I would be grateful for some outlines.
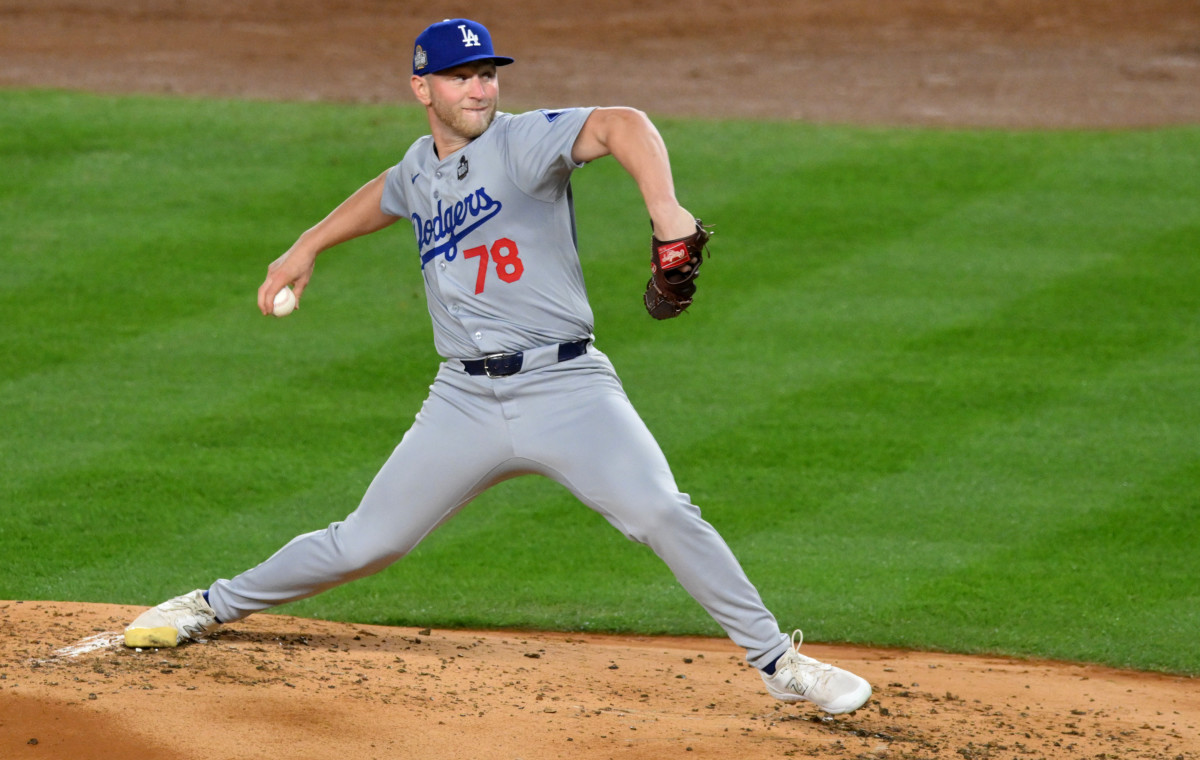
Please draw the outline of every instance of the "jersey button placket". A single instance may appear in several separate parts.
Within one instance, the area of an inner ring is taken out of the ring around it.
[[[447,309],[451,316],[462,324],[463,305],[459,302],[462,297],[459,287],[456,283],[453,275],[449,270],[450,264],[445,253],[437,263],[437,286],[443,301],[447,305]],[[434,201],[430,204],[432,215],[436,214],[439,200],[445,203],[442,192],[445,188],[444,172],[440,170],[433,172],[434,180],[429,194]],[[462,255],[460,249],[457,253],[457,257]]]

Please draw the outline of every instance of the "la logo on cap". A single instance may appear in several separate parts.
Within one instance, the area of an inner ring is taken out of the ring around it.
[[[479,36],[465,24],[461,24],[457,26],[462,32],[464,47],[478,47],[481,45]]]

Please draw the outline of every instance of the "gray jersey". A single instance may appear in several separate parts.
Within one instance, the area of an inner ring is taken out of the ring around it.
[[[531,112],[519,115],[498,113],[492,125],[469,145],[441,160],[436,154],[432,137],[417,139],[399,164],[388,171],[381,206],[384,213],[410,218],[416,239],[437,352],[445,358],[469,359],[500,352],[511,352],[592,337],[593,320],[578,256],[570,176],[580,165],[571,159],[571,149],[592,108]]]

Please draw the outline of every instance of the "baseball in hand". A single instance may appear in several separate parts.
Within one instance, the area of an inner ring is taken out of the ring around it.
[[[283,317],[288,315],[295,309],[297,302],[295,295],[292,289],[288,287],[284,287],[276,294],[273,304],[273,315],[276,317]]]

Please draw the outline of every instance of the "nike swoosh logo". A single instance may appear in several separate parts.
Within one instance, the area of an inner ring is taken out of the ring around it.
[[[411,178],[410,183],[415,184],[416,180],[419,178],[420,174],[416,173],[417,174],[413,174]]]

